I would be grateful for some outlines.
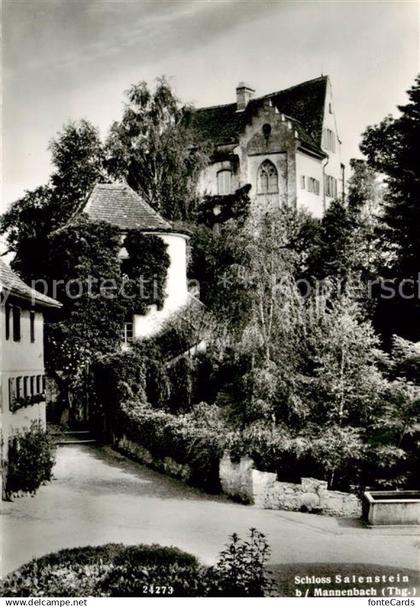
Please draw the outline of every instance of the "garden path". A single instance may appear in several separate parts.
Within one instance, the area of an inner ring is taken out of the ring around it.
[[[230,502],[222,496],[209,495],[124,458],[109,448],[96,445],[65,445],[58,448],[53,482],[41,488],[36,496],[20,498],[11,503],[3,502],[0,520],[2,567],[3,574],[8,572],[34,557],[64,548],[113,542],[173,545],[197,555],[205,563],[213,563],[230,534],[235,531],[244,536],[250,527],[255,527],[266,534],[272,549],[272,563],[368,563],[418,569],[418,543],[414,528],[367,529],[354,521],[345,521],[317,515],[291,512],[263,510]]]

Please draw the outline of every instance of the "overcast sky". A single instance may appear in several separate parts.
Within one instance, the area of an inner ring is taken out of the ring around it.
[[[131,83],[142,80],[152,83],[157,76],[164,74],[170,78],[179,97],[198,106],[232,102],[238,81],[245,80],[253,84],[258,94],[265,94],[326,73],[331,77],[340,134],[344,144],[345,160],[357,154],[360,135],[366,126],[380,120],[405,99],[405,90],[410,87],[419,68],[419,4],[415,1],[376,1],[190,0],[3,0],[3,57],[4,91],[3,114],[4,202],[13,201],[26,190],[46,182],[50,171],[48,143],[66,121],[86,117],[106,133],[111,122],[120,116],[124,92]]]

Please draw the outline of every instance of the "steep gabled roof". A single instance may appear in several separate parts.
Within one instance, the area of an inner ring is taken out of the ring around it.
[[[236,103],[197,109],[191,116],[191,125],[197,136],[197,141],[210,143],[216,145],[238,142],[240,135],[252,118],[263,105],[266,99],[270,99],[272,104],[281,113],[291,118],[302,142],[314,149],[321,152],[322,128],[328,76],[321,77],[308,81],[281,91],[271,93],[261,97],[250,100],[245,110],[238,112]]]
[[[272,100],[274,106],[278,108],[280,112],[289,115],[297,120],[302,124],[306,131],[315,141],[320,147],[322,139],[322,129],[324,113],[324,107],[327,89],[328,76],[322,76],[315,79],[307,81],[287,89],[266,95],[263,99],[268,97]]]
[[[126,184],[97,184],[94,188],[86,204],[79,212],[86,213],[93,221],[105,221],[123,230],[138,228],[144,230],[171,231],[171,225],[167,222],[155,211],[130,187]]]
[[[47,307],[61,308],[62,304],[54,299],[43,294],[33,289],[22,280],[1,258],[0,261],[0,290],[4,293],[14,295],[29,301],[34,304],[38,304]]]

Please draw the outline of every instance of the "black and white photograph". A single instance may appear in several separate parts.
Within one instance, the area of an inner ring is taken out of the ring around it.
[[[154,599],[274,598],[281,602],[332,598],[340,604],[348,598],[366,606],[415,607],[420,590],[420,7],[418,0],[1,0],[1,72],[0,345],[0,606],[91,607]]]

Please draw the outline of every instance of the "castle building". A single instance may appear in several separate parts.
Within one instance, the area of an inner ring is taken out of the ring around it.
[[[331,200],[344,196],[344,166],[341,161],[340,152],[341,146],[334,107],[331,83],[328,76],[322,76],[286,89],[255,98],[255,91],[248,83],[240,82],[236,89],[236,102],[225,105],[201,108],[194,111],[191,117],[191,125],[195,132],[197,142],[210,147],[211,161],[201,175],[200,188],[202,193],[225,195],[248,183],[252,186],[250,194],[254,206],[262,211],[284,205],[308,209],[315,217],[321,217]]]
[[[146,314],[134,314],[131,318],[127,318],[122,329],[122,343],[127,346],[135,339],[148,337],[156,333],[161,328],[165,321],[187,304],[189,299],[187,276],[187,243],[189,239],[188,235],[177,231],[142,199],[131,187],[124,183],[115,183],[111,184],[97,184],[94,188],[85,205],[79,212],[85,214],[93,221],[105,221],[119,229],[122,242],[129,229],[139,229],[146,235],[155,235],[162,239],[166,246],[166,250],[169,256],[170,264],[167,272],[164,304],[161,310],[155,305],[150,305]],[[127,253],[122,246],[119,257],[123,259]]]

